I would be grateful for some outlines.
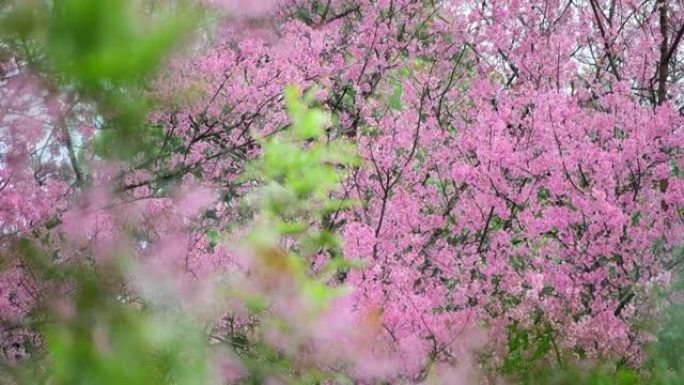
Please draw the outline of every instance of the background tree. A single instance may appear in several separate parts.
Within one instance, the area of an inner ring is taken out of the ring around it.
[[[30,238],[56,260],[87,261],[101,278],[112,276],[108,260],[126,253],[161,272],[153,281],[172,277],[185,288],[199,288],[217,272],[238,277],[242,268],[228,239],[239,238],[258,211],[244,201],[261,183],[247,173],[251,159],[269,160],[265,143],[291,134],[291,121],[283,108],[283,89],[291,82],[316,91],[311,104],[334,115],[321,140],[355,142],[361,163],[342,167],[338,190],[325,190],[340,201],[319,216],[297,216],[298,224],[343,233],[343,246],[325,245],[305,254],[310,275],[345,257],[361,260],[361,270],[342,264],[327,285],[351,285],[350,309],[356,317],[370,317],[378,327],[372,338],[379,357],[392,356],[398,361],[384,376],[389,381],[420,381],[463,360],[462,347],[476,324],[488,332],[482,358],[489,370],[519,377],[542,368],[566,367],[578,359],[597,359],[618,367],[641,368],[646,346],[656,337],[657,320],[668,304],[657,297],[679,274],[681,256],[683,181],[679,48],[684,22],[680,3],[661,1],[522,1],[490,2],[307,0],[284,1],[269,9],[252,10],[216,28],[209,39],[196,43],[197,52],[175,56],[154,80],[145,77],[158,62],[191,11],[178,7],[171,23],[157,12],[150,20],[163,20],[152,33],[129,27],[123,3],[79,6],[73,1],[18,19],[19,7],[7,5],[13,21],[15,34],[5,44],[18,73],[27,62],[62,88],[41,105],[49,114],[21,103],[25,81],[6,87],[8,108],[53,118],[57,123],[28,130],[13,128],[30,123],[5,114],[8,146],[3,178],[8,194],[0,198],[7,252],[17,256],[5,267],[6,282],[22,282],[23,290],[2,289],[2,303],[13,320],[29,318],[37,295],[48,290],[42,279],[26,278],[25,248],[10,247],[18,237]],[[216,319],[215,337],[249,346],[259,344],[262,319],[227,306]],[[133,279],[116,277],[114,294],[146,301],[135,289],[140,275]],[[61,135],[50,158],[36,155],[49,126]],[[312,182],[302,174],[270,175],[296,190]],[[271,159],[273,171],[292,160],[286,151]],[[66,121],[56,106],[83,106]],[[224,1],[213,5],[236,11],[236,2]],[[298,255],[306,245],[289,244]],[[176,293],[178,303],[184,303],[183,289]],[[40,100],[42,84],[30,100]],[[46,34],[29,34],[51,25]],[[125,154],[124,161],[104,161]],[[63,129],[84,126],[79,133]]]

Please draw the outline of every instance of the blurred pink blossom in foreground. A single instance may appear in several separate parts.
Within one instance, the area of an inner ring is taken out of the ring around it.
[[[262,16],[274,9],[277,4],[278,0],[251,0],[253,1],[245,0],[208,0],[207,3],[222,8],[229,16],[236,17],[257,17]]]

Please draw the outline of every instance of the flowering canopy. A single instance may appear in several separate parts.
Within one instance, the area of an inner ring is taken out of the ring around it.
[[[362,162],[344,166],[336,197],[357,202],[325,213],[318,225],[342,235],[342,247],[326,247],[310,256],[311,271],[342,256],[362,262],[362,269],[341,269],[329,285],[350,284],[349,312],[377,319],[376,343],[397,355],[397,377],[424,378],[432,363],[454,364],[467,332],[480,324],[487,332],[492,365],[505,370],[525,364],[525,348],[511,342],[524,331],[547,343],[537,349],[541,358],[605,357],[636,365],[652,336],[646,324],[661,310],[653,300],[654,288],[668,285],[682,262],[678,247],[684,233],[684,199],[680,40],[684,32],[684,9],[680,3],[664,1],[564,0],[528,1],[290,0],[269,7],[241,7],[239,2],[222,2],[227,11],[243,10],[243,18],[221,26],[200,54],[174,58],[161,75],[151,82],[153,96],[161,101],[150,114],[146,132],[156,143],[155,147],[121,163],[103,165],[104,134],[96,132],[93,140],[86,125],[33,124],[8,112],[3,117],[0,213],[1,234],[54,238],[58,233],[70,240],[58,250],[62,258],[109,255],[132,230],[136,238],[126,250],[175,272],[191,282],[207,280],[216,270],[233,274],[243,268],[220,234],[238,235],[253,212],[241,202],[260,183],[245,177],[250,161],[263,153],[263,141],[287,131],[291,125],[283,106],[283,90],[288,83],[315,90],[313,105],[335,116],[325,130],[326,140],[351,139]],[[14,319],[26,316],[31,302],[26,292],[42,290],[40,281],[17,285],[27,270],[21,263],[10,263],[0,284],[0,315]],[[223,334],[253,324],[227,310],[218,323]],[[64,115],[75,100],[43,102],[55,111],[38,115],[74,119],[84,114]],[[80,158],[74,155],[72,134],[83,144]],[[8,81],[7,94],[31,82]],[[6,98],[8,111],[23,100]]]

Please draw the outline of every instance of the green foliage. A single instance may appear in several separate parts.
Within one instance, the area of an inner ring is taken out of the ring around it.
[[[661,323],[661,327],[656,336],[656,342],[650,346],[648,359],[645,364],[650,382],[655,385],[678,385],[684,383],[684,303],[681,299],[684,288],[684,280],[680,277],[673,287],[662,294],[663,300],[667,301],[669,305]],[[684,256],[684,248],[680,247],[673,252],[677,261]]]
[[[331,142],[324,141],[324,126],[328,121],[328,117],[319,110],[306,107],[311,101],[311,94],[307,95],[300,102],[299,91],[294,87],[288,87],[285,91],[285,98],[292,123],[292,128],[261,142],[263,153],[260,159],[252,163],[244,178],[258,181],[263,184],[260,203],[263,215],[269,218],[269,227],[273,227],[282,234],[299,235],[300,244],[309,252],[315,252],[322,248],[326,249],[336,247],[337,239],[325,229],[318,229],[310,223],[320,223],[324,214],[350,206],[351,201],[331,199],[330,194],[338,187],[341,175],[341,170],[357,162],[354,149],[350,144],[340,140]]]
[[[536,373],[525,383],[532,385],[636,385],[641,384],[638,374],[634,371],[630,369],[625,369],[613,371],[596,367],[574,367],[569,369],[559,370],[551,370],[548,368],[544,371]]]
[[[98,134],[96,146],[100,156],[131,156],[152,147],[157,136],[147,134],[148,127],[141,124],[152,102],[145,95],[144,85],[149,76],[153,75],[168,54],[190,30],[198,16],[198,10],[182,6],[166,10],[157,6],[153,14],[142,6],[145,2],[130,0],[64,0],[58,1],[35,0],[0,7],[0,29],[3,33],[2,44],[12,48],[12,52],[22,54],[21,60],[35,72],[50,80],[60,92],[70,92],[94,103],[105,120],[104,131]]]
[[[167,53],[187,29],[188,21],[176,15],[154,13],[154,19],[151,15],[143,16],[143,10],[133,2],[117,0],[85,1],[80,0],[64,0],[55,3],[51,10],[47,32],[47,42],[49,53],[56,69],[72,77],[74,81],[86,88],[101,90],[114,86],[136,82],[153,73]]]
[[[107,385],[197,384],[202,383],[206,373],[205,350],[201,326],[182,321],[182,317],[177,316],[169,317],[137,310],[130,306],[110,299],[112,294],[104,292],[101,285],[90,273],[79,275],[75,302],[66,306],[75,306],[63,315],[60,321],[45,327],[46,347],[48,354],[46,375],[50,383],[56,385],[100,384]]]
[[[555,349],[555,333],[553,329],[542,321],[541,317],[537,317],[537,321],[532,328],[528,329],[522,328],[515,324],[511,324],[508,329],[508,354],[505,358],[501,370],[503,374],[510,375],[517,377],[524,383],[528,383],[537,376],[536,371],[549,365],[548,356],[554,352],[556,355],[556,362],[561,365],[561,359],[558,352]]]
[[[394,86],[392,95],[390,96],[389,101],[389,107],[394,110],[400,110],[403,108],[403,104],[401,99],[402,97],[403,91],[403,87],[401,83],[397,82]]]
[[[245,177],[261,184],[255,203],[256,221],[247,239],[249,247],[257,252],[256,258],[263,258],[266,268],[287,279],[297,297],[289,300],[311,304],[303,318],[313,320],[330,306],[330,302],[346,292],[345,286],[332,287],[327,283],[341,270],[353,268],[354,264],[342,258],[332,258],[315,275],[309,270],[308,257],[327,250],[332,255],[339,255],[337,236],[321,224],[325,214],[351,203],[343,200],[335,200],[330,198],[337,188],[342,169],[357,162],[352,147],[342,142],[326,142],[323,128],[329,118],[319,110],[310,108],[311,94],[301,97],[298,89],[291,85],[285,91],[285,99],[291,121],[291,128],[262,141],[262,157],[253,161]],[[261,384],[268,378],[281,378],[285,383],[300,384],[316,384],[337,374],[324,372],[315,366],[293,369],[300,357],[287,355],[264,342],[263,337],[254,337],[244,342],[247,348],[238,352],[247,373],[242,384]],[[307,325],[293,325],[285,318],[267,311],[272,303],[267,293],[240,293],[251,312],[262,316],[262,328],[288,333],[293,329],[306,329]],[[290,247],[283,249],[283,239],[294,240]],[[228,336],[229,341],[236,336]]]

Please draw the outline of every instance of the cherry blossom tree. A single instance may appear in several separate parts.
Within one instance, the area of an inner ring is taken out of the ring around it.
[[[681,270],[684,190],[680,42],[684,33],[683,4],[661,0],[429,1],[403,0],[288,0],[255,6],[240,2],[206,2],[206,6],[234,14],[195,44],[196,52],[176,54],[143,93],[155,102],[134,137],[150,145],[122,160],[112,161],[112,131],[95,123],[104,117],[88,110],[93,104],[77,103],[98,85],[72,93],[44,96],[29,76],[5,81],[3,109],[0,214],[4,250],[23,253],[14,246],[18,238],[30,238],[61,260],[92,261],[104,277],[113,254],[130,253],[150,270],[181,282],[177,297],[199,288],[218,271],[232,277],[242,270],[230,241],[241,236],[256,213],[244,200],[263,185],[250,176],[250,163],[264,154],[264,142],[288,134],[292,123],[283,107],[283,91],[289,83],[314,91],[313,105],[334,117],[324,132],[326,141],[352,141],[361,162],[340,168],[339,190],[327,191],[340,205],[319,218],[308,218],[309,225],[342,235],[342,242],[306,255],[310,274],[318,274],[333,261],[360,261],[361,268],[340,267],[327,284],[354,288],[345,303],[352,317],[371,318],[375,333],[371,337],[379,356],[394,358],[389,381],[423,381],[435,371],[463,362],[465,341],[482,340],[481,355],[489,369],[510,374],[541,364],[561,367],[576,359],[595,358],[638,368],[663,308],[655,293],[667,288]],[[28,316],[37,295],[46,290],[41,279],[23,279],[27,271],[20,259],[4,268],[0,291],[0,313],[16,321]],[[260,322],[226,305],[213,330],[215,337],[230,341],[250,335]],[[116,277],[118,291],[141,297],[134,279]],[[95,107],[110,106],[113,99],[95,99]],[[77,127],[34,121],[45,117]],[[41,99],[39,108],[25,105]]]
[[[288,82],[321,87],[320,103],[339,117],[327,135],[355,138],[364,163],[348,175],[343,194],[363,204],[327,217],[327,226],[343,228],[346,256],[363,260],[366,268],[339,277],[354,286],[359,307],[380,309],[386,336],[405,359],[406,373],[425,374],[426,361],[446,361],[459,342],[459,331],[472,322],[484,322],[495,337],[495,360],[508,367],[525,355],[506,346],[509,335],[525,330],[549,342],[543,353],[559,363],[574,357],[613,357],[624,363],[637,363],[650,334],[638,326],[658,312],[650,305],[650,290],[669,281],[680,263],[676,249],[682,236],[681,144],[678,49],[682,22],[680,6],[664,2],[478,2],[347,1],[313,2],[284,2],[257,34],[249,25],[218,32],[215,48],[199,59],[181,62],[166,81],[165,93],[199,89],[200,100],[159,118],[171,122],[171,131],[186,135],[184,150],[204,166],[203,176],[214,176],[223,183],[240,173],[241,158],[258,154],[253,137],[267,136],[287,127],[278,111],[281,87]],[[225,164],[217,160],[226,151],[233,153]]]

